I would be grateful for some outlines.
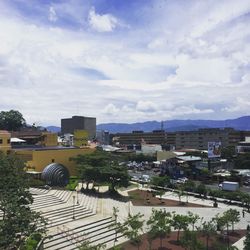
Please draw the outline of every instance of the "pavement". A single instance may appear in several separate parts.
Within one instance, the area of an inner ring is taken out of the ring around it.
[[[213,201],[205,199],[198,198],[191,196],[183,196],[181,200],[186,202],[187,198],[189,203],[194,203],[209,206],[209,208],[189,207],[161,207],[139,206],[133,206],[130,201],[121,201],[103,197],[104,198],[99,198],[96,202],[96,214],[90,217],[78,220],[74,220],[67,223],[59,227],[50,228],[50,232],[56,232],[64,227],[65,228],[74,228],[83,224],[90,222],[113,215],[113,207],[118,208],[118,221],[123,222],[127,217],[129,213],[133,214],[140,213],[144,215],[144,221],[148,220],[151,214],[152,208],[157,209],[163,209],[168,212],[172,212],[174,211],[179,214],[187,214],[189,211],[202,217],[204,221],[208,221],[212,219],[215,215],[220,214],[231,208],[235,209],[239,211],[241,216],[239,223],[235,224],[235,229],[246,229],[248,224],[250,225],[250,213],[245,212],[244,219],[242,216],[242,208],[236,206],[218,202],[218,207],[216,208],[213,207]],[[64,206],[72,206],[76,199],[72,196],[77,194],[76,192],[72,192],[72,194],[69,198],[66,203],[57,206],[57,208],[61,208]],[[163,198],[175,200],[179,201],[179,198],[176,193],[169,191],[162,196]],[[243,250],[243,244],[244,238],[243,238],[234,244],[239,250]],[[128,194],[128,189],[123,191],[119,191],[122,195],[127,196]],[[108,187],[100,187],[100,192],[104,192],[107,191]],[[53,209],[53,207],[47,207],[41,210],[44,212]],[[127,240],[123,237],[119,239],[118,244]],[[84,204],[86,200],[80,200],[84,198],[79,196],[80,203]],[[147,230],[146,223],[145,222],[143,229],[145,233]],[[80,190],[81,186],[80,183],[76,190]],[[138,188],[146,190],[148,189],[141,186]],[[93,203],[94,199],[89,201]],[[53,191],[52,193],[57,191]]]

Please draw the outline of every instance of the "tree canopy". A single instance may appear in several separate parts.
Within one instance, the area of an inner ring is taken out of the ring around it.
[[[143,228],[144,220],[142,220],[143,215],[139,213],[138,213],[134,215],[129,214],[127,219],[122,223],[123,224],[119,223],[119,231],[126,237],[133,242],[138,245],[138,249],[139,249],[140,239],[140,235],[143,231]]]
[[[0,153],[0,212],[2,212],[2,219],[0,219],[0,249],[16,249],[23,245],[25,241],[29,236],[35,233],[44,233],[45,231],[43,226],[45,222],[39,214],[33,211],[31,211],[30,206],[34,200],[28,190],[28,180],[24,170],[24,165],[19,159],[12,155],[5,156],[4,154]]]
[[[152,239],[159,237],[160,237],[160,245],[162,248],[162,239],[171,232],[171,213],[167,212],[163,210],[158,210],[154,209],[153,208],[152,213],[148,221],[147,220],[147,224],[149,228],[149,234]]]
[[[110,188],[113,192],[117,186],[127,186],[129,181],[129,176],[127,172],[127,168],[119,165],[118,159],[110,153],[98,150],[92,153],[84,155],[79,155],[71,159],[76,162],[79,176],[82,180],[82,181],[87,183],[87,189],[90,182],[97,183],[101,183],[105,182],[110,184]]]
[[[22,114],[18,111],[14,110],[9,110],[11,111],[1,111],[0,114],[0,129],[4,130],[13,131],[19,130],[26,124],[25,119],[24,119]]]

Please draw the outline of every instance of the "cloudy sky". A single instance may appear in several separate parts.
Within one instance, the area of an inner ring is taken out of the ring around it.
[[[250,0],[206,0],[202,1],[168,0],[0,0],[0,110],[16,109],[22,113],[28,123],[35,123],[39,125],[60,125],[60,119],[74,115],[93,116],[97,118],[97,123],[116,122],[132,122],[152,120],[185,119],[217,119],[234,118],[250,114]]]

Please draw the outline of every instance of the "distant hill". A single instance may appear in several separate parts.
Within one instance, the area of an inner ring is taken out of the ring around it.
[[[250,116],[246,116],[234,119],[220,120],[175,120],[163,121],[163,126],[165,130],[170,132],[179,131],[188,131],[197,130],[200,128],[222,128],[229,127],[233,128],[237,130],[250,130]],[[135,130],[142,130],[146,132],[149,131],[157,130],[161,129],[161,122],[155,121],[147,121],[147,122],[127,124],[128,123],[109,123],[96,125],[98,130],[106,130],[111,133],[126,132],[131,132]]]
[[[57,133],[61,131],[61,128],[56,126],[49,126],[45,128],[48,129],[46,130],[54,133]]]

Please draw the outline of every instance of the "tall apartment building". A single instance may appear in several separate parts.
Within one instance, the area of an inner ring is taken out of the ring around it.
[[[134,145],[132,144],[138,145],[142,143],[153,144],[161,144],[161,145],[166,143],[166,134],[164,130],[155,130],[151,132],[135,131],[131,132],[133,133],[116,133],[113,137],[113,143],[117,143],[118,142],[120,146]]]
[[[72,118],[69,118],[61,119],[61,130],[62,134],[66,134],[68,133],[73,134],[75,130],[86,130],[88,133],[88,138],[91,139],[95,138],[96,136],[96,118],[90,117],[76,116],[72,116]]]
[[[209,128],[207,129],[200,129],[196,131],[182,131],[176,132],[176,136],[175,145],[176,149],[189,148],[197,149],[202,150],[207,150],[208,144],[208,142],[213,142],[213,141],[217,142],[221,141],[222,147],[235,146],[236,146],[238,142],[243,140],[246,136],[250,135],[250,131],[238,131],[231,128],[220,129],[218,128]],[[169,143],[168,140],[167,143]]]
[[[158,130],[150,132],[136,131],[131,132],[133,133],[117,133],[113,135],[113,144],[117,143],[121,146],[139,145],[143,142],[150,144],[159,144],[169,149],[181,149],[185,148],[203,150],[207,150],[208,146],[208,142],[221,142],[222,147],[237,146],[238,142],[244,141],[246,137],[250,136],[250,131],[238,131],[231,128],[226,128],[222,129],[218,128],[209,128],[205,129],[200,129],[196,131],[188,131],[166,132],[163,130]]]

